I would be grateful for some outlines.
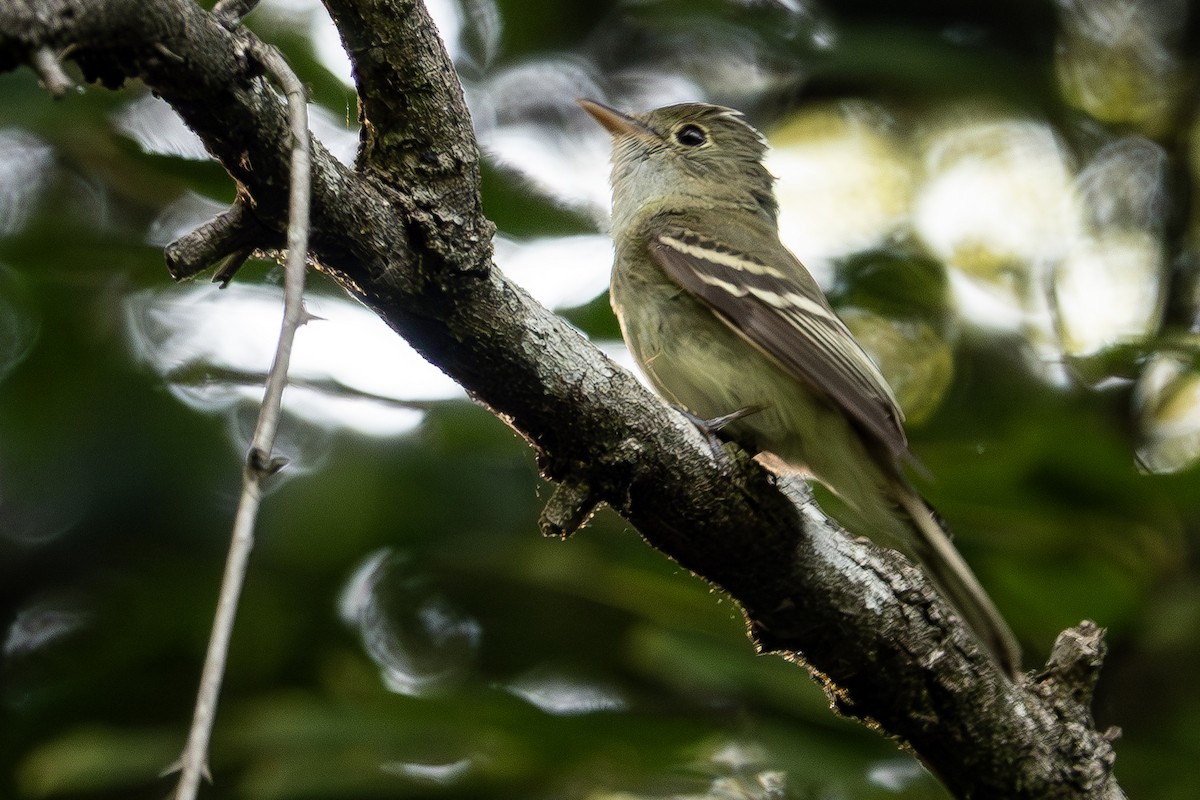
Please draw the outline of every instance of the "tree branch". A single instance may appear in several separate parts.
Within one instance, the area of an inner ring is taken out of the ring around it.
[[[547,476],[570,486],[546,522],[567,530],[600,500],[614,506],[654,546],[738,600],[758,648],[804,664],[826,687],[835,706],[908,744],[956,795],[977,798],[1119,798],[1109,735],[1096,732],[1087,704],[1101,650],[1098,630],[1082,627],[1067,639],[1096,646],[1056,649],[1056,661],[1031,682],[1014,685],[1000,675],[922,574],[896,554],[844,536],[814,507],[798,485],[782,486],[746,458],[718,465],[701,435],[561,321],[504,278],[490,263],[490,223],[481,215],[478,194],[478,157],[456,77],[420,4],[409,0],[327,0],[355,62],[364,136],[357,170],[346,169],[314,143],[312,251],[322,268],[528,440]],[[40,47],[71,51],[86,77],[115,87],[126,77],[140,77],[175,107],[228,169],[258,220],[277,231],[284,230],[288,155],[286,109],[247,56],[246,37],[185,0],[160,0],[149,7],[133,0],[21,0],[0,10],[0,70],[28,62]]]

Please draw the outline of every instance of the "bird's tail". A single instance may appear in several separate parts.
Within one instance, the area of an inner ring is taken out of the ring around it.
[[[1016,677],[1021,671],[1021,653],[1013,633],[969,566],[955,548],[936,514],[921,496],[900,478],[891,482],[892,496],[911,523],[914,535],[909,543],[916,557],[939,589],[961,615],[1001,668],[1010,676]]]

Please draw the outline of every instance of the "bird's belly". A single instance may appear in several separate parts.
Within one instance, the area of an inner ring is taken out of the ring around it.
[[[622,306],[615,303],[625,339],[649,382],[661,396],[702,418],[711,419],[752,406],[762,410],[730,425],[729,432],[737,438],[787,458],[799,457],[804,440],[810,439],[833,412],[827,403],[755,348],[692,297],[677,290],[661,302]]]

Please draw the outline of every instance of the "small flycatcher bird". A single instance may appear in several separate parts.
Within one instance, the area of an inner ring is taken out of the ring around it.
[[[779,239],[773,177],[763,165],[766,139],[734,109],[689,102],[631,116],[589,99],[579,104],[612,134],[612,233],[615,249],[610,298],[631,352],[652,385],[665,398],[703,420],[733,416],[726,429],[739,441],[755,444],[765,465],[778,472],[803,472],[819,480],[842,502],[841,520],[851,532],[868,536],[915,557],[1009,676],[1020,671],[1020,653],[1013,634],[927,504],[902,474],[901,461],[910,458],[901,409],[880,371],[831,308],[815,280]]]

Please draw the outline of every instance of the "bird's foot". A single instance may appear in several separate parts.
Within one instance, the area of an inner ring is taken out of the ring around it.
[[[692,419],[701,428],[716,432],[730,424],[741,419],[751,416],[765,410],[765,406],[757,405],[752,405],[738,409],[731,413],[713,418],[708,420],[701,420],[697,421],[693,415]]]
[[[726,447],[726,443],[717,434],[724,428],[734,422],[760,412],[764,410],[764,406],[752,405],[738,409],[731,413],[708,419],[702,418],[681,406],[673,407],[688,418],[705,437],[708,442],[716,461],[721,468],[723,472],[729,472],[731,463]]]

